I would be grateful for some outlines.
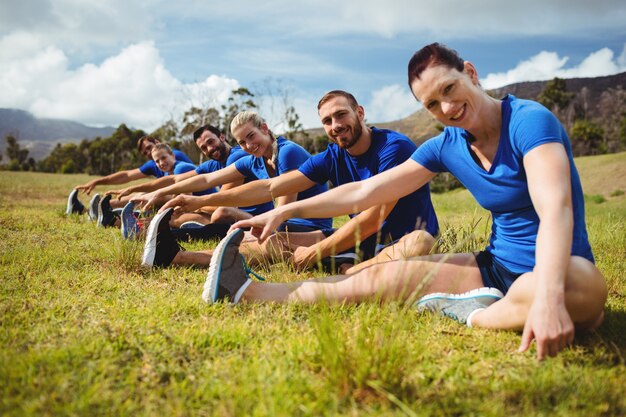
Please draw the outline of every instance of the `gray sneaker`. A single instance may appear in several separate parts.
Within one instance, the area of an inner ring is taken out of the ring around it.
[[[94,221],[98,221],[99,211],[99,203],[101,198],[99,194],[95,194],[91,199],[89,203],[89,209],[88,213],[90,220]]]
[[[467,324],[467,319],[475,310],[484,309],[504,297],[504,293],[495,288],[484,287],[460,294],[436,293],[426,295],[416,302],[417,311],[431,311],[451,318],[463,324]]]
[[[239,247],[245,232],[241,229],[235,229],[224,237],[217,246],[212,255],[208,274],[205,283],[202,298],[205,302],[212,304],[222,299],[227,299],[235,303],[235,296],[244,285],[247,286],[251,281],[243,258],[239,251]]]

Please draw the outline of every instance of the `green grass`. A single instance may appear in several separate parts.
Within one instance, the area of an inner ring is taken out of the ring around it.
[[[98,229],[84,218],[63,215],[67,191],[88,177],[2,172],[0,188],[0,416],[88,415],[179,416],[304,416],[331,415],[362,416],[537,415],[578,416],[625,415],[626,300],[624,279],[626,250],[626,196],[609,190],[584,190],[592,195],[603,195],[605,202],[587,201],[588,229],[599,267],[610,285],[606,322],[596,334],[578,336],[576,345],[556,357],[538,363],[533,353],[517,354],[520,334],[466,328],[433,315],[420,314],[397,303],[364,303],[358,306],[298,305],[205,305],[200,298],[206,271],[188,267],[149,271],[139,268],[142,244],[122,240],[117,229]],[[489,230],[489,218],[464,190],[433,196],[443,227],[440,250],[469,250],[482,248]],[[294,273],[283,263],[263,272],[271,282],[321,276],[317,273]],[[588,158],[584,179],[606,164]],[[613,179],[611,189],[626,189]],[[190,248],[205,247],[195,242]]]

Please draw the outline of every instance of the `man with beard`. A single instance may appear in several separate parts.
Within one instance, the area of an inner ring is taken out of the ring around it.
[[[330,181],[333,186],[363,180],[401,164],[409,158],[416,148],[415,144],[405,136],[396,132],[367,126],[364,121],[366,113],[351,94],[338,89],[324,95],[318,105],[318,112],[326,133],[331,142],[325,151],[312,157],[296,170],[268,180],[260,180],[234,189],[200,197],[180,195],[163,206],[161,212],[175,206],[177,211],[191,211],[206,206],[230,206],[263,202],[280,196],[305,190],[316,184],[324,184]],[[438,223],[430,197],[429,185],[427,184],[416,191],[394,202],[384,205],[372,207],[355,215],[339,229],[290,234],[288,239],[279,232],[272,238],[270,244],[292,252],[295,266],[302,269],[314,266],[321,260],[325,267],[332,268],[336,265],[344,265],[343,270],[351,273],[377,262],[414,256],[428,253],[435,242],[434,236],[438,233]],[[200,186],[199,179],[194,186],[180,184],[180,192],[189,192]],[[356,261],[364,261],[357,265],[351,266]]]
[[[200,175],[218,171],[232,164],[239,159],[248,155],[238,146],[232,147],[226,142],[226,138],[219,129],[211,125],[207,124],[195,130],[193,135],[196,144],[204,156],[210,158],[195,169],[181,174],[161,177],[153,181],[136,185],[120,190],[109,191],[108,194],[118,195],[118,199],[126,199],[132,194],[140,192],[151,192]],[[183,213],[171,219],[170,226],[175,227],[191,222],[200,224],[219,224],[228,225],[240,220],[271,210],[274,206],[270,201],[243,207],[204,207],[200,210]],[[182,238],[186,238],[198,236],[205,237],[210,235],[220,237],[224,235],[229,227],[212,227],[210,233],[207,229],[201,230],[182,230],[178,232]],[[245,179],[225,184],[221,187],[222,191],[235,187],[254,179],[245,177]],[[207,195],[215,192],[215,187],[208,187],[195,191],[194,195]]]

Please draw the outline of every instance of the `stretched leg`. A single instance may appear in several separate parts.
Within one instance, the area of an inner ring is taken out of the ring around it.
[[[565,303],[567,310],[575,325],[581,330],[592,330],[599,326],[603,318],[604,305],[607,297],[607,288],[604,278],[598,269],[591,262],[581,257],[571,256],[565,283]],[[506,296],[486,309],[475,314],[472,320],[472,325],[487,328],[521,330],[524,326],[529,309],[535,298],[536,276],[531,272],[519,277],[510,288]]]
[[[252,282],[244,292],[241,299],[246,301],[299,302],[312,303],[323,300],[331,302],[357,302],[378,296],[383,300],[405,300],[424,294],[436,292],[461,293],[483,287],[482,279],[473,254],[455,254],[453,255],[435,255],[406,260],[399,260],[376,264],[351,275],[339,275],[321,279],[290,283],[264,283]]]
[[[392,245],[385,247],[382,251],[372,258],[362,262],[347,269],[344,273],[349,274],[355,273],[363,269],[375,264],[392,260],[400,260],[428,254],[436,242],[435,238],[426,231],[418,230],[402,237],[399,241]]]
[[[211,222],[211,213],[188,212],[190,213],[179,213],[181,214],[174,213],[170,222],[170,227],[176,228],[180,227],[183,223],[191,221],[197,222],[205,225]]]
[[[236,222],[240,220],[248,219],[252,217],[249,213],[234,207],[219,207],[212,213],[211,218],[211,223],[226,223],[231,224]]]
[[[253,241],[245,239],[240,249],[242,254],[248,261],[250,265],[254,265],[262,263],[266,261],[276,262],[283,261],[290,259],[295,249],[301,246],[312,246],[325,238],[324,234],[320,231],[312,231],[310,232],[279,232],[274,234],[262,244],[257,241]]]

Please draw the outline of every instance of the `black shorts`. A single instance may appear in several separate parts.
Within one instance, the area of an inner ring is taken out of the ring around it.
[[[522,273],[515,273],[510,271],[505,267],[496,261],[490,253],[486,251],[481,251],[474,255],[479,268],[484,286],[489,287],[496,288],[506,294],[513,283]]]

